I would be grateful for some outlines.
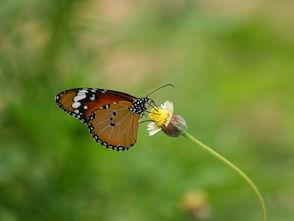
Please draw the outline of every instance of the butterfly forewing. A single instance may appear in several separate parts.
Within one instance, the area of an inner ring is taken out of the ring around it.
[[[132,103],[125,101],[121,101],[119,102],[114,102],[99,108],[92,113],[89,120],[88,125],[90,129],[90,132],[94,139],[106,147],[110,149],[119,150],[126,150],[133,146],[136,141],[137,132],[138,128],[138,122],[141,116],[130,111],[130,107],[132,106]]]
[[[82,121],[82,122],[86,123],[90,116],[93,111],[107,104],[118,101],[126,101],[131,102],[136,99],[136,98],[128,94],[115,91],[101,89],[89,88],[75,88],[77,89],[72,89],[64,91],[60,93],[56,96],[56,102],[59,106],[62,109],[66,112]]]

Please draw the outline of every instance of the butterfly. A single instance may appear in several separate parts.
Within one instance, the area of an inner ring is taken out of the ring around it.
[[[55,100],[60,108],[69,114],[87,125],[91,134],[95,141],[107,148],[112,150],[121,151],[127,150],[133,146],[136,143],[139,121],[149,107],[156,103],[148,97],[151,93],[144,97],[140,98],[135,97],[126,93],[111,90],[92,88],[76,88],[72,89],[66,90],[56,95]]]

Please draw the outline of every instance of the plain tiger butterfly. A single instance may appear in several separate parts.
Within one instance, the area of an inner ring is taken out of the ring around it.
[[[94,140],[109,149],[120,151],[127,150],[135,144],[136,142],[139,121],[150,106],[153,106],[154,102],[152,99],[148,98],[149,95],[165,86],[173,86],[170,84],[166,84],[150,93],[146,96],[141,98],[137,98],[126,93],[111,90],[91,88],[77,88],[64,91],[55,96],[55,100],[60,108],[69,114],[87,125]]]

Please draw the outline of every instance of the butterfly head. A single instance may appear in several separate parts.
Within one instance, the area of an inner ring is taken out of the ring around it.
[[[145,97],[141,98],[138,98],[132,102],[132,105],[130,109],[133,113],[138,114],[139,114],[139,115],[144,113],[148,108],[149,106],[150,108],[150,102],[153,101],[149,98]]]

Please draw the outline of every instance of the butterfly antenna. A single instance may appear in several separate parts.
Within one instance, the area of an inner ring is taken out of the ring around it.
[[[154,93],[155,92],[165,87],[169,86],[174,87],[174,85],[170,84],[167,84],[163,85],[153,91],[146,96],[147,97]]]
[[[142,120],[144,121],[139,121],[139,123],[152,122],[152,120]]]
[[[154,110],[158,112],[158,106],[154,101],[150,99],[151,101],[149,104],[149,108],[151,106]]]

